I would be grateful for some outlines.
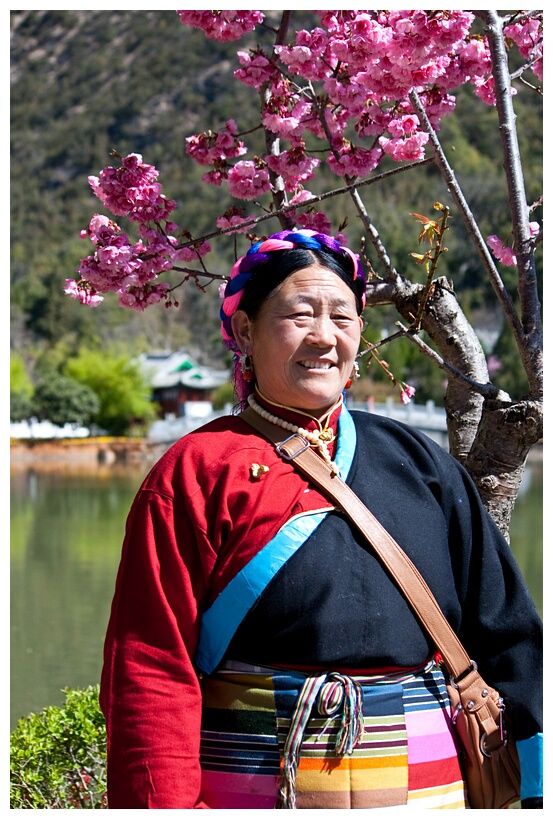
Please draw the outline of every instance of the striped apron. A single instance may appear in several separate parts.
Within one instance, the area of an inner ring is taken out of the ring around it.
[[[467,808],[466,795],[451,727],[449,700],[442,671],[433,662],[413,673],[387,675],[351,676],[333,672],[309,674],[228,662],[213,675],[202,680],[203,706],[200,758],[202,773],[202,800],[211,808],[230,809],[313,808],[346,809],[402,806],[420,808]]]

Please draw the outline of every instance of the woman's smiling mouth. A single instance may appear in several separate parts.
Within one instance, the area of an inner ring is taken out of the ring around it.
[[[298,362],[300,366],[301,366],[307,369],[325,370],[329,370],[333,366],[330,362],[324,361],[303,360]]]

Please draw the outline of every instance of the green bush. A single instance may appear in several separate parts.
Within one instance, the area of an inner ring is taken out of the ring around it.
[[[86,426],[98,415],[100,408],[100,400],[93,390],[84,384],[55,372],[49,374],[37,384],[32,401],[33,414],[41,420],[48,420],[55,425],[63,426],[67,423]]]
[[[20,393],[10,392],[10,422],[20,422],[28,419],[33,415],[31,399]]]
[[[223,410],[227,404],[233,405],[237,402],[237,397],[231,382],[226,382],[215,389],[215,390],[212,396],[212,404],[214,411]]]
[[[99,685],[82,689],[65,689],[66,703],[61,707],[48,707],[39,713],[33,713],[21,719],[10,737],[10,809],[91,809],[106,808],[106,736],[104,719],[98,703]]]
[[[129,355],[109,349],[95,349],[81,348],[76,357],[68,359],[64,369],[64,375],[91,389],[98,397],[100,406],[92,421],[111,435],[117,436],[137,432],[141,436],[156,417],[156,406],[151,399],[151,388],[141,368],[140,364]]]

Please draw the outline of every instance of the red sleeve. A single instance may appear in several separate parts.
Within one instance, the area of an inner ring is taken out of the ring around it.
[[[184,437],[166,452],[149,473],[130,510],[105,645],[100,694],[100,702],[106,721],[108,741],[108,804],[111,809],[148,808],[188,809],[210,807],[200,802],[201,776],[199,760],[201,713],[201,689],[191,659],[195,655],[202,611],[293,514],[329,504],[316,491],[308,491],[308,484],[289,463],[280,458],[273,447],[234,417],[222,418]],[[254,462],[271,466],[260,481],[252,480],[251,469]]]
[[[108,804],[110,809],[149,808],[196,808],[209,807],[199,801],[201,778],[199,759],[199,745],[201,714],[201,694],[198,680],[191,661],[197,645],[201,602],[205,594],[204,568],[198,553],[196,534],[184,508],[175,513],[172,498],[143,488],[138,494],[130,511],[105,646],[100,701],[106,720],[108,740]]]

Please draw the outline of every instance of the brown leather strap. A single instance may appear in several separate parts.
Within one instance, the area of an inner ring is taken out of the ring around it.
[[[257,414],[249,407],[239,416],[275,445],[281,456],[290,461],[326,494],[330,496],[349,517],[369,542],[378,556],[389,571],[429,634],[443,658],[444,663],[455,680],[474,665],[444,615],[432,593],[416,567],[394,539],[372,514],[353,491],[339,476],[332,473],[328,466],[309,446],[308,442],[299,435],[288,436],[284,430]]]

